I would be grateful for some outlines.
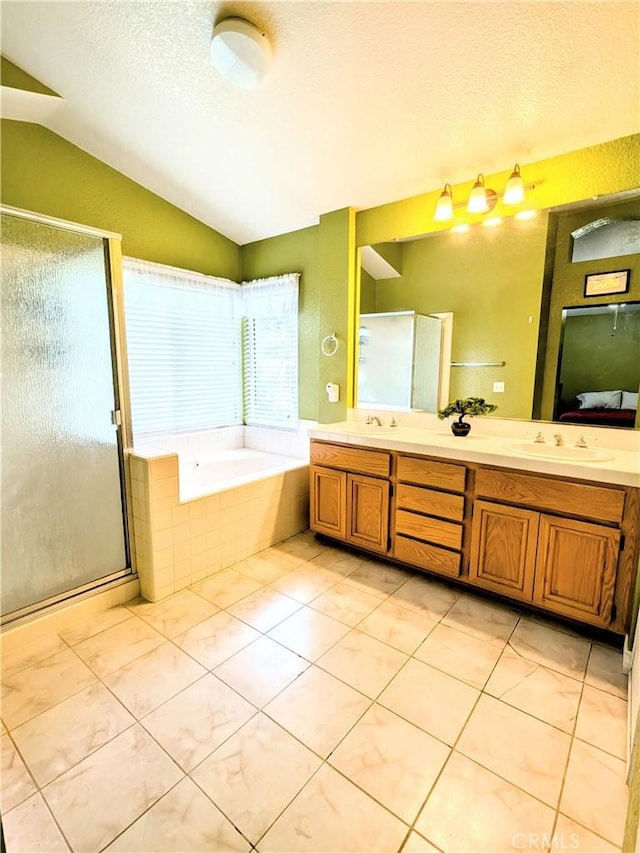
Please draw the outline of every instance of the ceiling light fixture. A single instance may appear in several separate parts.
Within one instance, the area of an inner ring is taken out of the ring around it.
[[[266,35],[250,22],[241,18],[228,18],[215,25],[210,48],[211,58],[216,69],[233,84],[245,88],[255,88],[265,77],[270,65],[272,57],[271,47]]]
[[[438,199],[434,216],[435,221],[444,221],[452,219],[456,209],[466,207],[467,212],[473,215],[481,215],[491,212],[495,207],[500,199],[504,205],[517,205],[525,200],[525,191],[534,189],[535,185],[525,186],[520,171],[520,166],[516,163],[505,187],[502,197],[492,189],[486,187],[483,174],[479,173],[471,191],[467,204],[453,204],[451,184],[446,183],[443,190]],[[525,215],[518,218],[527,218]]]

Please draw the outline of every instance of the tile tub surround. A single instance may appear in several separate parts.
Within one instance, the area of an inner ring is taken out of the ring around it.
[[[181,503],[179,499],[179,456],[173,453],[156,456],[129,455],[133,512],[133,533],[137,570],[142,595],[147,601],[155,602],[205,579],[307,528],[309,513],[309,479],[308,466],[270,476],[252,483]]]
[[[236,851],[330,851],[334,853],[397,853],[538,850],[619,851],[627,799],[623,750],[627,703],[621,651],[597,643],[550,620],[540,620],[409,570],[400,570],[319,542],[307,531],[154,604],[138,599],[110,610],[99,619],[43,637],[22,655],[5,650],[3,685],[2,804],[7,850]],[[556,842],[540,848],[542,835]]]

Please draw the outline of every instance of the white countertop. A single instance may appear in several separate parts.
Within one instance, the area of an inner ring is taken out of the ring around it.
[[[432,429],[401,426],[391,429],[346,422],[320,425],[308,431],[311,438],[348,444],[426,455],[463,462],[467,461],[537,473],[542,473],[597,482],[640,487],[640,453],[629,450],[606,449],[614,458],[606,461],[571,461],[549,458],[533,457],[511,449],[519,441],[512,437],[468,434],[465,438],[452,435],[448,422],[438,429]]]

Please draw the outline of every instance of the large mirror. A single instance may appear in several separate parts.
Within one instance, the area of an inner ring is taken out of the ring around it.
[[[562,390],[572,349],[564,337],[569,310],[595,307],[610,313],[640,300],[640,190],[543,211],[529,220],[508,219],[495,228],[476,224],[463,233],[447,232],[360,249],[360,314],[411,312],[427,315],[449,313],[453,316],[448,398],[479,396],[498,405],[496,416],[506,418],[553,420],[583,405],[578,395],[609,391],[626,392],[625,405],[636,406],[635,415],[619,418],[619,426],[638,426],[637,396],[640,374],[639,312],[629,310],[624,319],[625,328],[631,329],[631,337],[614,336],[606,349],[606,357],[627,365],[620,379],[625,388],[599,387],[610,378],[605,370],[580,377],[581,390],[572,387],[571,401]],[[627,275],[602,275],[629,270]],[[589,404],[599,398],[584,398]],[[611,417],[604,425],[613,426]]]

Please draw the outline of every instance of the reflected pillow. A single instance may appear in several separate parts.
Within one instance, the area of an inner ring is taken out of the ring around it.
[[[622,390],[612,391],[588,392],[576,395],[580,405],[580,409],[592,409],[596,408],[607,409],[621,409],[622,394]]]
[[[628,409],[637,410],[638,406],[638,393],[623,391],[622,396],[621,408]]]

